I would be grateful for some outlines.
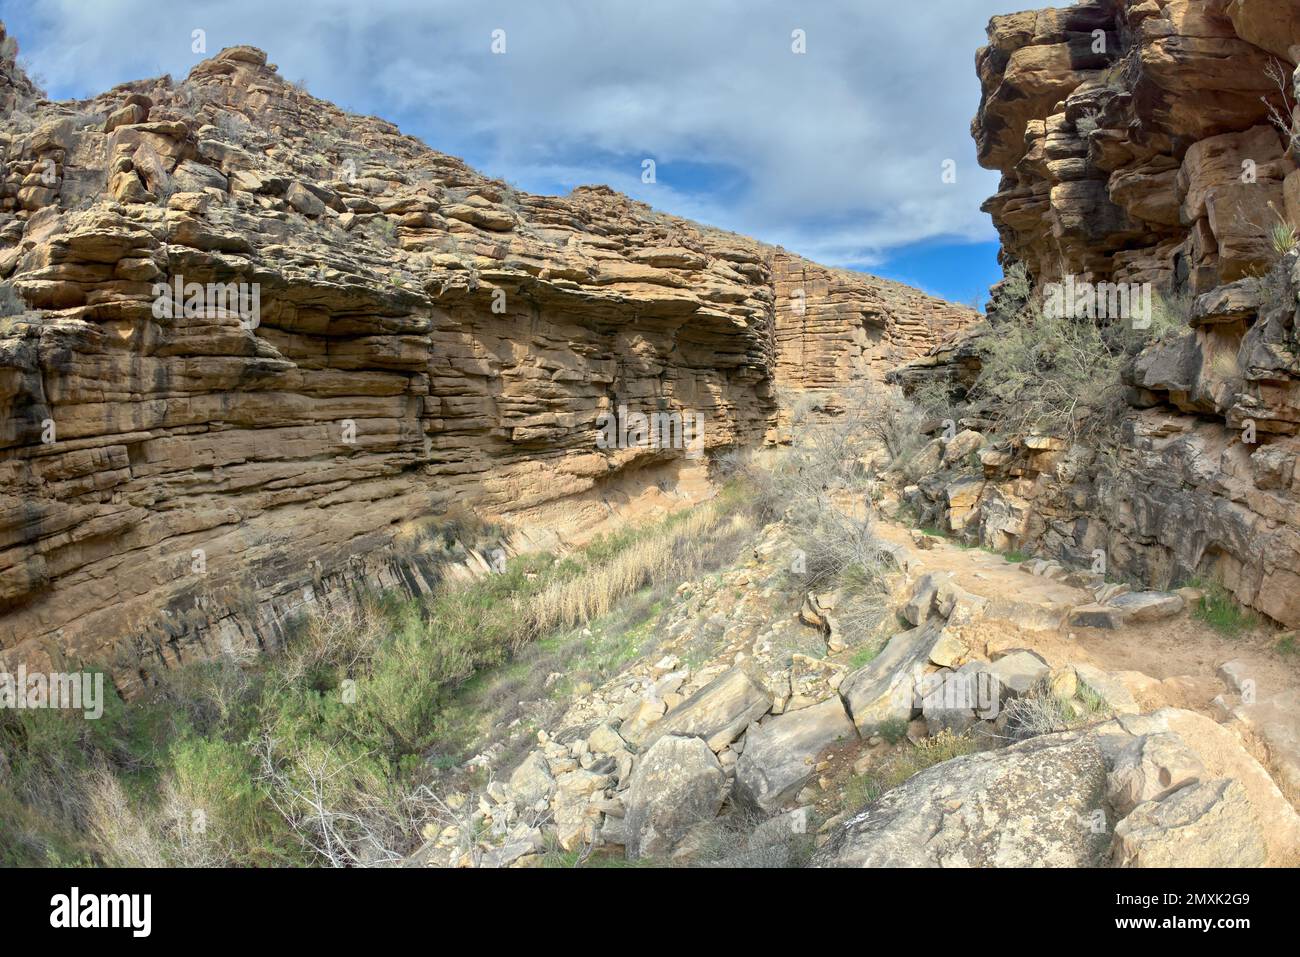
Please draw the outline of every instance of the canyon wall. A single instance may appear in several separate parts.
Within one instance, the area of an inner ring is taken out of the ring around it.
[[[565,197],[531,196],[482,175],[376,118],[351,115],[282,80],[260,50],[236,46],[198,65],[182,84],[163,78],[125,84],[87,101],[49,103],[14,65],[12,42],[0,60],[0,276],[23,300],[0,317],[0,669],[106,664],[122,688],[138,687],[155,668],[229,649],[272,649],[298,613],[367,588],[426,593],[454,560],[483,566],[483,555],[448,552],[436,530],[467,508],[512,528],[514,547],[558,547],[613,521],[649,519],[707,492],[709,460],[720,451],[769,441],[775,422],[775,383],[821,384],[891,350],[919,354],[934,323],[973,315],[894,284],[818,267],[772,247],[660,213],[602,187],[580,187]],[[602,415],[625,410],[705,423],[699,446],[602,442]],[[798,323],[789,298],[799,289]]]
[[[1274,225],[1300,226],[1300,175],[1293,128],[1300,56],[1300,7],[1275,0],[1105,0],[994,18],[976,64],[984,95],[973,128],[982,164],[1003,172],[1000,190],[986,205],[1002,238],[1004,263],[1023,263],[1038,296],[1047,284],[1073,275],[1077,281],[1153,283],[1181,327],[1138,356],[1127,374],[1129,409],[1111,448],[1075,446],[1048,436],[1000,436],[986,448],[980,475],[932,475],[913,495],[919,511],[997,547],[1035,550],[1087,565],[1101,549],[1113,573],[1160,587],[1192,576],[1219,579],[1243,602],[1292,627],[1300,623],[1300,344],[1297,334],[1299,254],[1273,245]],[[970,339],[943,347],[899,375],[910,385],[939,374],[968,386],[978,368],[979,342]]]
[[[853,272],[828,268],[781,252],[774,257],[776,366],[776,383],[795,389],[835,389],[861,373],[881,380],[898,365],[920,358],[935,346],[949,340],[981,318],[979,312],[928,295],[901,284]]]

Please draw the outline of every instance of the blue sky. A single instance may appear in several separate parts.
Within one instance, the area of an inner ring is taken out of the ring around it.
[[[0,16],[19,41],[24,62],[54,97],[86,96],[122,82],[167,72],[182,79],[195,63],[231,44],[250,43],[266,50],[283,75],[352,111],[383,116],[437,148],[530,192],[562,193],[581,183],[605,183],[663,210],[754,236],[826,263],[897,279],[965,304],[982,297],[999,277],[996,235],[978,205],[997,188],[997,175],[978,168],[968,129],[980,96],[973,63],[989,15],[1017,10],[1016,0],[930,0],[920,5],[881,0],[823,0],[805,7],[782,0],[455,0],[314,0],[312,4],[249,0],[0,0]],[[643,160],[656,163],[656,183],[641,182]],[[505,53],[491,52],[494,30],[505,30]],[[193,52],[193,31],[203,30],[207,53]],[[805,53],[793,52],[795,30],[803,31]],[[952,161],[956,182],[942,180],[944,162]]]

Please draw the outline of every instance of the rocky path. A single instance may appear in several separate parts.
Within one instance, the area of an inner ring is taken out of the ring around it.
[[[1249,866],[1300,862],[1300,818],[1294,813],[1298,670],[1257,639],[1226,640],[1190,615],[1191,594],[1134,594],[1044,562],[1017,563],[881,520],[877,529],[900,565],[891,606],[898,616],[886,640],[871,641],[839,624],[843,595],[807,593],[790,569],[791,546],[780,524],[763,529],[749,555],[728,570],[683,585],[655,623],[647,652],[614,678],[573,698],[558,721],[519,729],[537,740],[522,762],[491,768],[487,786],[445,796],[449,812],[426,828],[427,843],[414,862],[446,866],[516,866],[621,859],[661,864],[994,866],[1195,863]],[[1047,700],[1055,701],[1054,725],[1025,729]],[[978,686],[995,688],[991,701],[967,700],[951,693]]]
[[[1300,660],[1279,656],[1274,641],[1261,630],[1231,638],[1223,636],[1191,613],[1200,593],[1191,588],[1138,602],[1132,593],[1115,594],[1102,607],[1123,609],[1125,601],[1145,608],[1129,617],[1096,615],[1098,582],[1084,572],[1069,573],[1054,564],[1032,561],[1013,563],[998,554],[962,546],[888,522],[880,522],[877,532],[899,550],[910,575],[932,573],[949,576],[962,588],[989,601],[988,612],[972,633],[992,655],[1023,647],[1042,657],[1051,667],[1081,663],[1113,675],[1138,707],[1146,711],[1168,706],[1193,711],[1233,726],[1251,751],[1266,764],[1292,803],[1300,808]],[[1086,622],[1104,620],[1109,627],[1098,627]]]

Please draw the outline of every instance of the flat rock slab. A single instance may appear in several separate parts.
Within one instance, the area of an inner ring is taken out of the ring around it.
[[[813,706],[769,718],[750,728],[745,737],[745,746],[736,768],[737,794],[770,814],[793,798],[813,774],[815,760],[825,748],[841,739],[856,738],[856,731],[839,698],[835,697]]]
[[[907,721],[919,710],[921,703],[917,698],[915,669],[928,665],[930,652],[942,636],[942,622],[930,622],[925,626],[895,635],[876,658],[863,668],[846,676],[839,691],[860,734],[874,733],[885,722],[893,720]]]
[[[714,752],[721,751],[740,735],[750,723],[767,713],[773,703],[767,691],[742,668],[737,667],[729,670],[703,687],[656,722],[633,743],[649,746],[663,735],[676,734],[703,738]]]
[[[1023,696],[1036,684],[1049,676],[1051,669],[1039,656],[1028,651],[1018,651],[1004,656],[983,668],[996,679],[1002,691],[1002,698]]]
[[[1129,592],[1111,599],[1109,605],[1124,612],[1127,622],[1140,623],[1160,620],[1176,616],[1184,610],[1185,604],[1183,597],[1175,593],[1151,591]]]
[[[1186,604],[1182,596],[1175,593],[1146,591],[1117,594],[1102,601],[1076,607],[1069,614],[1068,625],[1080,627],[1091,627],[1115,630],[1129,625],[1161,620],[1176,616],[1184,610]]]

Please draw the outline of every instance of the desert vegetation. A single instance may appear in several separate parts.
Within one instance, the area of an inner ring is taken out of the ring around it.
[[[1000,431],[1014,436],[1034,432],[1076,437],[1111,428],[1125,408],[1122,370],[1145,347],[1185,330],[1191,303],[1187,297],[1164,292],[1153,297],[1150,321],[1143,329],[1130,322],[1063,315],[1045,311],[1023,264],[1013,265],[988,306],[989,334],[981,338],[981,370],[971,394],[975,411],[997,422]]]
[[[449,584],[428,602],[378,595],[302,619],[281,655],[257,661],[234,652],[168,672],[144,698],[127,703],[111,693],[102,719],[90,722],[55,711],[0,711],[0,743],[7,758],[0,766],[0,859],[15,863],[197,866],[372,865],[394,862],[418,847],[420,825],[445,813],[431,786],[439,768],[467,739],[467,710],[456,703],[468,681],[497,671],[544,638],[567,658],[586,639],[575,633],[639,592],[668,589],[720,559],[715,543],[731,546],[746,527],[741,495],[733,490],[705,505],[650,526],[604,536],[564,557],[540,553],[515,558],[503,570],[464,584]],[[635,644],[603,659],[599,648],[583,661],[594,674],[617,667],[640,650]],[[534,653],[527,666],[544,674],[547,655]],[[453,523],[449,534],[472,532]]]
[[[886,471],[908,474],[926,440],[926,412],[896,389],[861,375],[846,389],[794,405],[788,444],[779,452],[758,460],[742,457],[726,466],[750,489],[756,509],[765,520],[781,520],[788,529],[796,555],[791,572],[805,588],[816,591],[841,590],[845,601],[836,611],[847,632],[868,639],[868,648],[890,616],[887,603],[890,576],[897,570],[890,553],[875,532],[875,502],[882,489]]]

